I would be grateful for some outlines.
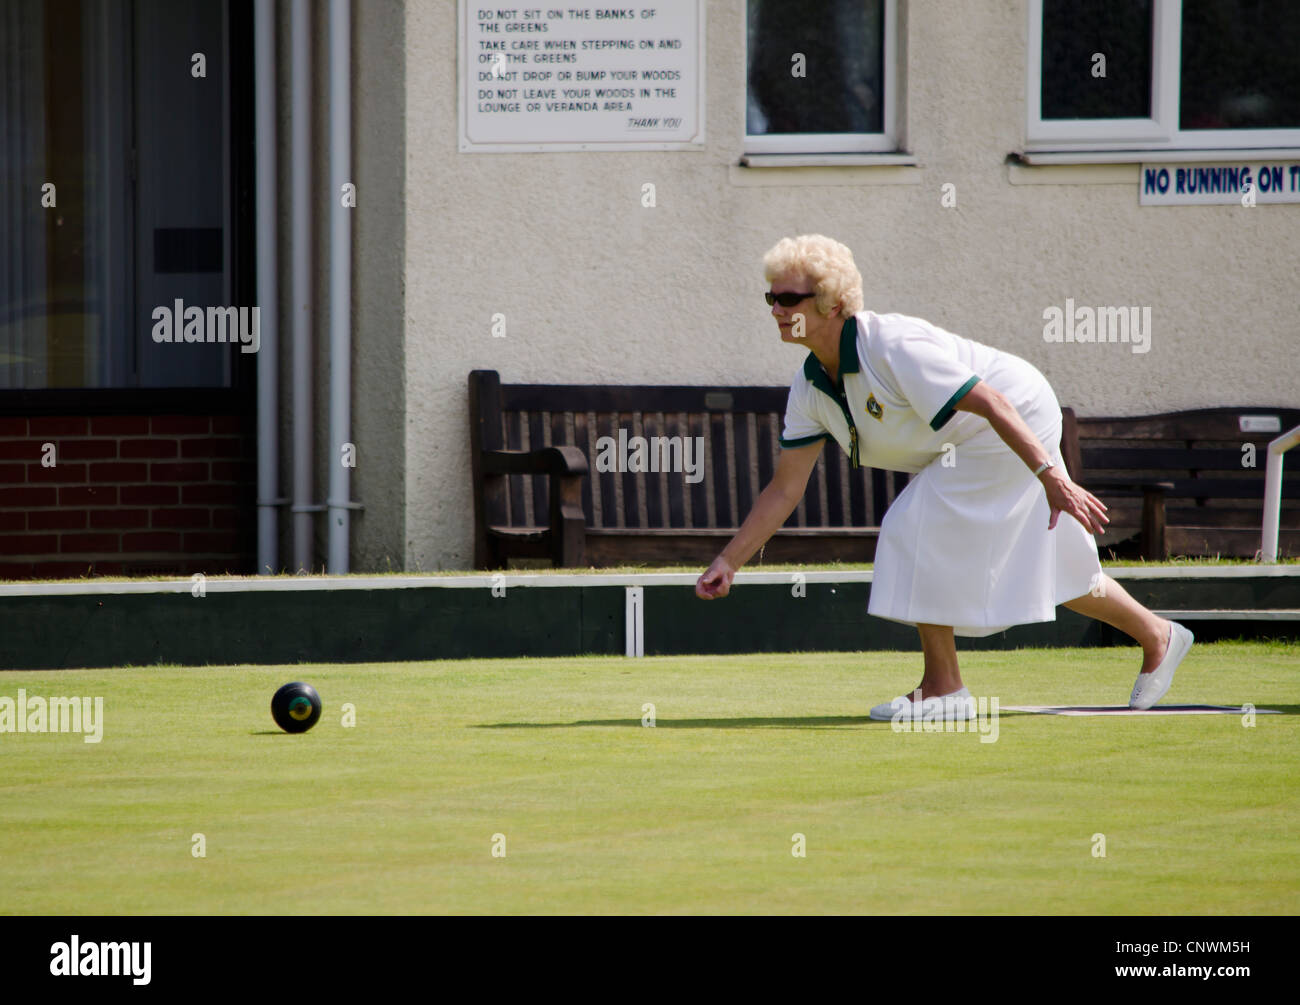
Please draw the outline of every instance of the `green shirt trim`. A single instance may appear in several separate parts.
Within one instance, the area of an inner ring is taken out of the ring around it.
[[[838,378],[842,387],[844,374],[860,372],[860,363],[857,350],[858,331],[855,316],[850,315],[845,321],[841,331]],[[814,353],[809,352],[804,365],[804,375],[815,387],[838,402],[839,396],[822,366]]]
[[[858,331],[855,316],[849,315],[841,328],[838,383],[841,391],[837,391],[814,353],[810,352],[804,364],[804,375],[813,385],[837,403],[846,419],[850,434],[850,465],[854,468],[860,467],[858,435],[850,410],[842,392],[845,374],[860,372],[860,363],[857,351],[857,339]],[[791,445],[782,440],[782,446]]]
[[[930,425],[933,430],[938,431],[943,425],[947,423],[955,412],[955,406],[981,379],[977,376],[973,376],[958,389],[950,398],[931,421]]]
[[[822,440],[833,440],[832,434],[827,433],[822,434],[815,434],[810,436],[788,440],[779,437],[779,445],[783,448],[796,448],[806,446]]]

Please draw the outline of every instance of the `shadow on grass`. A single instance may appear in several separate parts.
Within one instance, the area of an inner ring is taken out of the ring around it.
[[[863,725],[890,727],[890,721],[871,720],[868,716],[815,716],[810,717],[724,718],[690,719],[671,720],[657,717],[654,728],[669,729],[679,728],[688,729],[706,728],[711,729],[777,728],[792,729],[822,729]],[[622,727],[645,728],[640,719],[608,719],[604,720],[581,720],[572,722],[540,723],[523,722],[511,723],[479,724],[471,728],[504,729],[598,727]],[[1034,715],[1034,713],[999,711],[999,718],[1005,718]],[[966,724],[971,732],[976,731],[976,724],[972,722]]]
[[[654,728],[671,729],[737,729],[760,728],[796,729],[828,729],[849,726],[868,725],[886,727],[892,726],[889,721],[872,720],[866,716],[814,716],[810,717],[765,717],[682,719],[676,720],[657,718]],[[569,722],[512,722],[475,725],[471,728],[494,729],[552,729],[586,727],[646,728],[640,719],[625,719],[581,720]],[[1300,715],[1300,705],[1266,704],[1257,706],[1257,711],[1268,710],[1285,715]],[[1067,718],[1031,712],[999,709],[998,719],[1007,719],[1019,717]],[[976,731],[979,719],[966,724],[969,732]],[[1153,715],[1151,719],[1163,719],[1169,716]],[[1228,716],[1243,714],[1236,712],[1224,712]],[[1139,717],[1123,716],[1126,720]]]

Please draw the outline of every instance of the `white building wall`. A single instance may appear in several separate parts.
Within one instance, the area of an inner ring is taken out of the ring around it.
[[[823,231],[852,247],[862,272],[868,309],[913,314],[1027,358],[1047,374],[1062,401],[1085,415],[1142,413],[1228,404],[1294,405],[1300,400],[1299,325],[1295,312],[1300,206],[1139,207],[1137,166],[1012,168],[1006,155],[1025,146],[1027,1],[953,3],[901,1],[902,146],[918,158],[918,167],[743,169],[744,0],[709,0],[707,17],[706,146],[701,152],[462,154],[457,151],[457,11],[452,0],[409,0],[406,6],[405,341],[405,560],[409,570],[468,568],[473,554],[466,380],[472,368],[497,369],[505,382],[782,384],[788,382],[805,354],[781,344],[763,301],[762,253],[783,235]],[[1043,338],[1043,310],[1068,298],[1080,305],[1151,307],[1151,350],[1137,355],[1127,345],[1048,344]],[[642,208],[641,187],[656,185],[657,207]],[[507,337],[491,336],[494,313],[506,315]],[[941,207],[943,184],[955,185],[956,208]]]

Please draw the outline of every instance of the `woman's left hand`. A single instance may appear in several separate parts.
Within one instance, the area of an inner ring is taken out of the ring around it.
[[[1044,485],[1051,512],[1048,530],[1054,529],[1062,512],[1067,513],[1073,517],[1092,534],[1104,533],[1104,525],[1110,521],[1106,514],[1107,507],[1091,493],[1076,484],[1057,466],[1047,470],[1040,478]]]

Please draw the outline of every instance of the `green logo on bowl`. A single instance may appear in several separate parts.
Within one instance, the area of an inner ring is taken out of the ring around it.
[[[290,703],[289,708],[289,713],[292,718],[299,721],[307,719],[312,714],[312,706],[310,700],[302,696],[294,698]]]

